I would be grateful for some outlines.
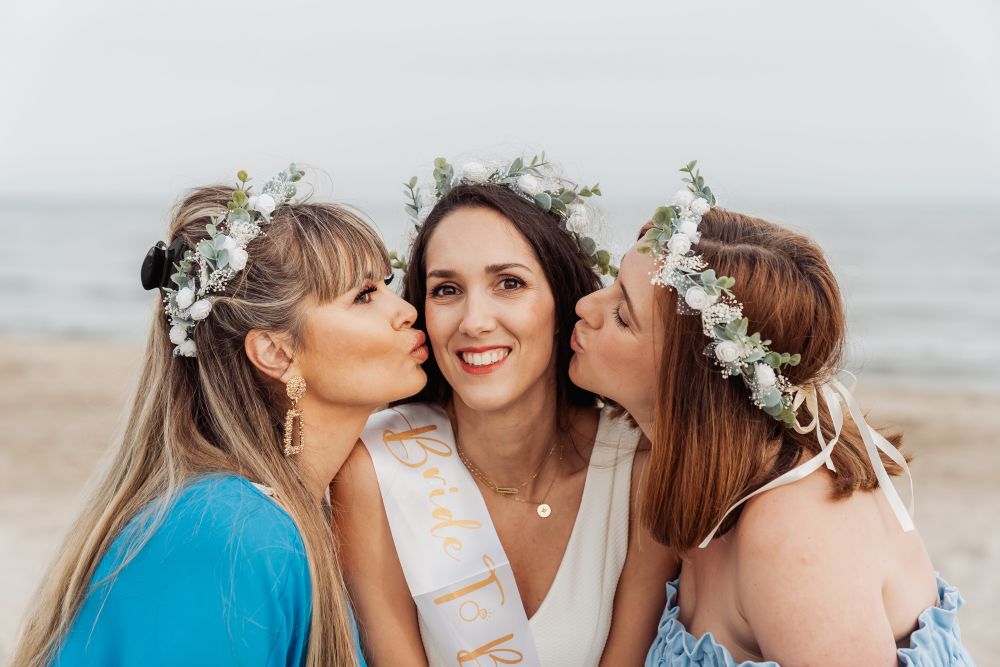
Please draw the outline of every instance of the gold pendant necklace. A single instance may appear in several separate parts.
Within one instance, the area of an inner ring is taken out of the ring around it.
[[[466,457],[456,441],[456,449],[461,460],[473,475],[494,492],[503,497],[519,502],[536,505],[536,513],[541,518],[548,518],[552,512],[551,506],[545,502],[557,476],[558,471],[553,476],[541,500],[536,502],[520,497],[520,490],[537,477],[545,466],[555,449],[555,444],[549,450],[538,469],[526,480],[517,487],[501,487],[496,484]],[[558,463],[563,461],[563,448],[560,441]]]

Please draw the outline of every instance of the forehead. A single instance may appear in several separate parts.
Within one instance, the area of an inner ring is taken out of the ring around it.
[[[651,255],[637,252],[643,244],[639,243],[632,247],[623,258],[619,273],[619,280],[638,309],[642,311],[650,306],[654,295],[654,287],[651,283],[652,275],[655,269],[655,263]]]
[[[426,253],[426,267],[428,271],[440,269],[480,271],[487,265],[515,262],[527,265],[533,270],[541,270],[534,252],[523,236],[506,217],[493,209],[464,207],[446,214],[434,231],[428,243]]]

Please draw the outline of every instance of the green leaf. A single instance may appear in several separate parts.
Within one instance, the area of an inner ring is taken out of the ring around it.
[[[543,210],[548,212],[552,206],[552,199],[549,193],[545,192],[542,192],[534,196],[535,203]]]
[[[765,407],[781,406],[781,395],[780,391],[773,387],[771,387],[761,394],[760,398]]]
[[[216,248],[212,241],[204,240],[198,244],[198,251],[206,258],[215,260],[216,255]]]
[[[242,190],[235,190],[232,195],[232,199],[236,206],[241,207],[247,203],[248,199],[246,193]]]
[[[512,175],[521,171],[523,167],[523,160],[518,156],[511,164],[507,172]]]
[[[449,165],[446,159],[442,157],[437,157],[434,161],[434,165],[436,169],[443,169]]]
[[[763,361],[773,368],[778,369],[780,366],[780,355],[774,352],[769,352],[764,355]]]
[[[609,267],[611,258],[610,253],[606,250],[602,249],[597,251],[597,255],[598,265],[602,267]]]
[[[615,266],[610,266],[609,268],[609,272],[611,276],[616,278],[619,274],[619,268]]]
[[[228,217],[228,223],[231,227],[233,224],[244,223],[250,223],[252,219],[248,211],[242,209],[238,209],[231,212]]]
[[[599,184],[596,184],[590,188],[591,192],[595,195],[600,196],[602,196],[602,193]]]
[[[221,250],[218,254],[216,259],[218,268],[221,269],[225,268],[229,262],[229,250]]]
[[[738,331],[741,336],[746,336],[748,328],[749,322],[748,318],[743,317],[739,321],[739,326]]]
[[[416,186],[418,181],[417,176],[412,176],[406,184],[410,189],[416,188],[414,187]]]
[[[556,197],[557,198],[550,198],[550,206],[552,211],[565,213],[567,211],[566,204],[560,198]]]
[[[792,366],[796,366],[800,363],[801,359],[801,354],[794,354],[789,358],[788,364]]]
[[[661,232],[656,228],[654,227],[647,230],[644,234],[641,240],[643,242],[650,242],[656,240],[658,236]]]
[[[654,249],[648,245],[644,245],[637,248],[637,252],[641,254],[652,254],[654,251]]]
[[[756,350],[744,359],[745,363],[753,363],[759,361],[763,358],[764,354],[761,350]]]
[[[661,225],[668,225],[672,220],[676,218],[676,214],[672,207],[663,206],[658,208],[657,208],[653,215],[652,221],[656,224]]]
[[[591,238],[586,236],[582,236],[579,241],[579,245],[586,255],[594,255],[597,249],[596,242]]]
[[[685,168],[681,169],[680,171],[684,172],[685,171],[689,172],[693,170],[697,164],[697,160],[693,160],[687,164]]]

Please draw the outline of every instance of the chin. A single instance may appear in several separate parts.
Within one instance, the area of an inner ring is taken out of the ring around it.
[[[478,412],[490,412],[504,409],[513,403],[519,395],[499,387],[480,387],[459,389],[453,386],[454,394],[471,409]]]
[[[408,398],[420,392],[425,386],[427,382],[427,377],[425,372],[421,367],[417,367],[400,379],[399,383],[394,386],[396,395],[388,399],[384,402],[391,402]]]

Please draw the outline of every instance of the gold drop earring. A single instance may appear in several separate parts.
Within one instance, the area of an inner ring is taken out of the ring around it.
[[[286,385],[286,392],[293,405],[286,414],[284,433],[284,456],[289,456],[301,453],[304,448],[302,413],[298,406],[298,402],[304,395],[306,391],[306,382],[301,376],[295,376],[290,379]],[[297,443],[293,444],[295,439],[294,434],[296,418],[298,422],[298,434]]]

